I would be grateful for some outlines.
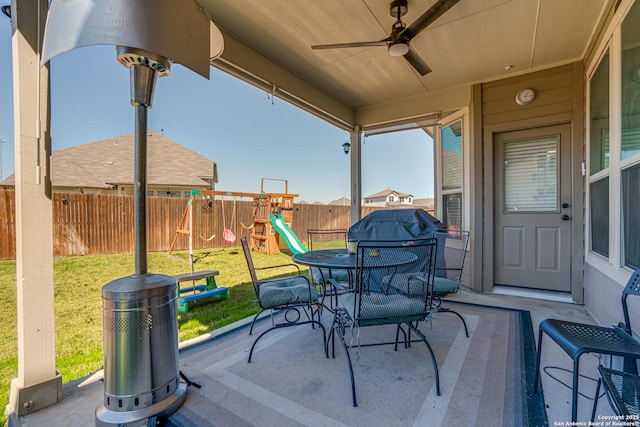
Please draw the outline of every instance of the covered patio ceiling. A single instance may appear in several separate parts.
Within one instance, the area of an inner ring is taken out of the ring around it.
[[[394,20],[390,14],[390,0],[324,0],[320,1],[260,0],[200,0],[214,22],[222,30],[225,40],[225,52],[212,65],[227,71],[282,98],[286,99],[346,130],[352,130],[356,124],[366,130],[404,121],[431,124],[449,112],[470,104],[470,85],[523,74],[584,59],[605,16],[617,1],[567,0],[461,0],[411,40],[411,46],[433,71],[422,76],[401,57],[390,57],[386,46],[312,50],[312,45],[381,40],[389,36]],[[402,19],[408,26],[434,4],[437,0],[408,0],[408,12]]]

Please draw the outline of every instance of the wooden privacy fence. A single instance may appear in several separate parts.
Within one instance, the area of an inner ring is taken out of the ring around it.
[[[53,250],[55,256],[121,253],[132,253],[134,249],[134,233],[133,196],[102,195],[69,193],[53,193]],[[241,236],[250,234],[253,214],[253,202],[246,199],[215,198],[195,200],[193,207],[193,243],[195,249],[237,246]],[[150,197],[147,202],[147,251],[168,251],[189,200],[184,198],[166,198]],[[303,242],[307,240],[307,229],[325,229],[348,228],[350,224],[350,206],[307,204],[295,204],[293,219],[293,230]],[[15,259],[16,254],[15,217],[15,199],[13,190],[0,189],[0,259]],[[188,249],[188,235],[179,235],[174,250]],[[226,243],[223,238],[224,228],[231,230],[237,238],[235,243]],[[376,209],[363,206],[363,216]]]
[[[134,201],[132,196],[97,195],[70,193],[53,193],[53,250],[55,256],[121,253],[129,253],[134,251],[134,220],[133,209]],[[241,236],[250,234],[248,227],[252,226],[253,206],[252,201],[225,199],[211,200],[197,199],[193,207],[193,236],[194,248],[214,248],[235,245]],[[181,221],[188,199],[150,197],[147,202],[147,247],[149,251],[167,251]],[[349,206],[296,205],[294,216],[294,230],[304,241],[308,228],[334,227],[349,227]],[[0,259],[15,259],[15,199],[13,190],[0,190]],[[223,240],[224,228],[230,229],[237,237],[236,243],[230,244]],[[174,249],[178,250],[188,248],[188,237],[180,234]]]
[[[16,239],[15,232],[15,202],[14,191],[9,191],[0,189],[0,259],[15,259],[16,253],[15,243]]]

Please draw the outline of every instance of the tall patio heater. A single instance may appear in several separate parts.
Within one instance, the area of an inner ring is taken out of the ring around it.
[[[201,7],[194,0],[53,0],[49,6],[43,45],[43,64],[59,54],[78,47],[100,44],[116,45],[118,61],[130,69],[131,105],[135,107],[134,182],[134,239],[135,273],[115,280],[102,287],[103,311],[104,401],[95,409],[96,426],[146,426],[175,412],[186,398],[186,383],[180,380],[178,357],[176,286],[175,280],[169,276],[147,272],[146,214],[147,140],[147,110],[151,108],[156,77],[169,75],[172,62],[178,62],[209,79],[210,61],[222,53],[223,45],[222,35]]]

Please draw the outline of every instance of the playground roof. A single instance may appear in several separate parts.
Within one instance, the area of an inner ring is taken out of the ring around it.
[[[134,136],[132,134],[55,151],[52,154],[53,187],[111,188],[115,185],[133,185],[133,169]],[[182,186],[193,188],[208,186],[211,179],[218,183],[217,166],[215,162],[154,131],[150,131],[148,141],[148,172],[147,185]],[[9,186],[14,185],[14,175],[10,175],[2,184]]]

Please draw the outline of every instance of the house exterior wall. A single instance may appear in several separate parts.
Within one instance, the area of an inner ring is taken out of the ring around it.
[[[607,260],[590,253],[587,180],[582,171],[586,165],[588,176],[589,146],[588,133],[589,77],[604,50],[619,43],[619,30],[624,14],[634,5],[634,0],[622,0],[615,14],[603,18],[605,23],[584,62],[577,62],[530,74],[473,86],[469,112],[470,132],[465,141],[473,187],[465,187],[465,203],[470,206],[469,227],[473,235],[483,235],[484,244],[471,240],[468,262],[465,267],[465,285],[477,290],[491,291],[493,287],[493,225],[494,221],[493,202],[493,136],[498,133],[564,123],[571,125],[572,232],[571,291],[573,302],[584,303],[600,324],[616,324],[622,320],[620,294],[631,272],[629,268],[622,265],[621,245],[620,196],[614,196],[610,226],[612,254]],[[520,107],[514,101],[515,92],[525,87],[534,88],[537,92],[536,102],[526,107]],[[622,69],[615,57],[620,53],[611,51],[610,83],[614,89]],[[640,323],[640,304],[630,300],[632,325]],[[611,121],[619,120],[618,98],[613,95]],[[618,182],[609,191],[619,194]],[[483,257],[473,257],[476,251],[482,251]],[[617,136],[612,132],[612,140]]]
[[[619,41],[619,30],[624,14],[634,5],[634,0],[623,0],[617,9],[603,18],[603,30],[594,32],[599,35],[586,50],[591,52],[583,62],[577,62],[534,73],[473,86],[471,90],[471,101],[463,119],[469,122],[464,140],[464,168],[471,180],[465,180],[463,206],[466,217],[463,224],[472,231],[472,236],[483,237],[471,240],[463,277],[465,285],[476,290],[491,291],[493,287],[493,225],[494,221],[493,202],[493,136],[498,133],[566,123],[571,126],[571,144],[572,216],[571,294],[573,301],[584,304],[601,324],[615,324],[621,321],[620,294],[630,274],[630,268],[622,266],[621,244],[620,196],[614,196],[610,227],[613,254],[608,261],[595,256],[589,249],[589,232],[587,180],[582,171],[587,164],[589,148],[587,118],[589,76],[605,48]],[[514,99],[516,92],[525,87],[535,88],[537,95],[536,102],[526,107],[517,106]],[[622,71],[616,56],[619,52],[613,52],[610,70],[613,88]],[[620,110],[616,107],[620,100],[614,96],[610,102],[614,105],[611,120],[619,120]],[[640,313],[640,303],[634,308],[631,301],[632,324],[640,323],[640,316],[632,313]],[[436,160],[436,191],[441,170]],[[610,192],[619,193],[618,183],[614,182]],[[441,203],[438,196],[436,200],[436,213]],[[612,132],[612,140],[616,135]]]
[[[400,195],[397,193],[393,192],[382,196],[370,197],[365,197],[363,201],[363,206],[372,207],[383,207],[404,205],[409,206],[413,206],[413,196],[409,195]]]
[[[584,301],[589,310],[600,323],[606,325],[615,324],[623,320],[620,299],[621,293],[631,273],[631,268],[624,266],[622,243],[622,219],[619,174],[622,167],[619,161],[615,164],[612,156],[619,156],[619,147],[614,149],[620,138],[619,132],[612,124],[621,122],[620,97],[617,87],[620,83],[623,70],[621,66],[621,41],[620,28],[629,9],[639,7],[634,0],[622,0],[614,13],[606,17],[606,23],[596,43],[595,47],[587,57],[584,76],[585,88],[585,105],[589,106],[591,94],[589,92],[590,79],[604,52],[608,49],[610,54],[609,79],[610,94],[609,99],[610,105],[608,129],[610,133],[612,164],[608,175],[611,182],[609,189],[610,194],[609,249],[610,253],[608,258],[601,257],[590,250],[590,242],[589,193],[585,192],[585,232]],[[631,321],[637,332],[640,324],[640,305],[630,297],[629,302]],[[589,110],[585,107],[585,135],[589,136]],[[591,179],[589,155],[587,156],[587,180]],[[585,137],[585,153],[589,153],[590,141]],[[627,25],[638,28],[640,23],[628,21]],[[638,157],[631,157],[624,167],[628,166]]]
[[[483,143],[468,146],[470,163],[478,166],[478,149],[482,151],[482,163],[484,170],[476,166],[473,172],[473,182],[480,180],[484,183],[482,198],[476,198],[471,207],[472,212],[483,211],[481,228],[484,242],[482,246],[483,257],[481,272],[476,267],[473,278],[474,289],[491,291],[493,287],[494,214],[493,209],[494,197],[493,173],[495,165],[493,163],[493,136],[498,133],[566,123],[571,126],[571,177],[573,190],[571,204],[572,229],[571,292],[574,301],[579,302],[583,301],[582,284],[584,225],[583,199],[584,189],[584,179],[581,175],[581,165],[584,160],[583,122],[584,78],[584,68],[582,62],[574,63],[525,75],[482,84],[479,90],[474,92],[474,102],[481,107],[472,110],[481,122],[482,128],[481,135],[475,134],[474,139]],[[516,104],[515,95],[521,89],[527,87],[535,89],[537,93],[536,102],[524,107]],[[476,120],[469,127],[478,132]],[[478,284],[478,273],[483,275]],[[471,230],[477,234],[479,230]]]
[[[364,206],[385,206],[385,205],[387,201],[387,196],[380,196],[382,197],[369,198],[365,198],[364,201]]]
[[[601,324],[610,325],[614,325],[624,320],[622,314],[620,302],[621,287],[596,268],[586,263],[584,270],[584,282],[585,304],[591,313]],[[602,304],[601,301],[606,301],[606,304]],[[636,319],[635,325],[638,324]]]
[[[369,207],[382,207],[386,206],[386,202],[384,201],[373,201],[371,202],[366,202],[362,205],[364,206]]]

